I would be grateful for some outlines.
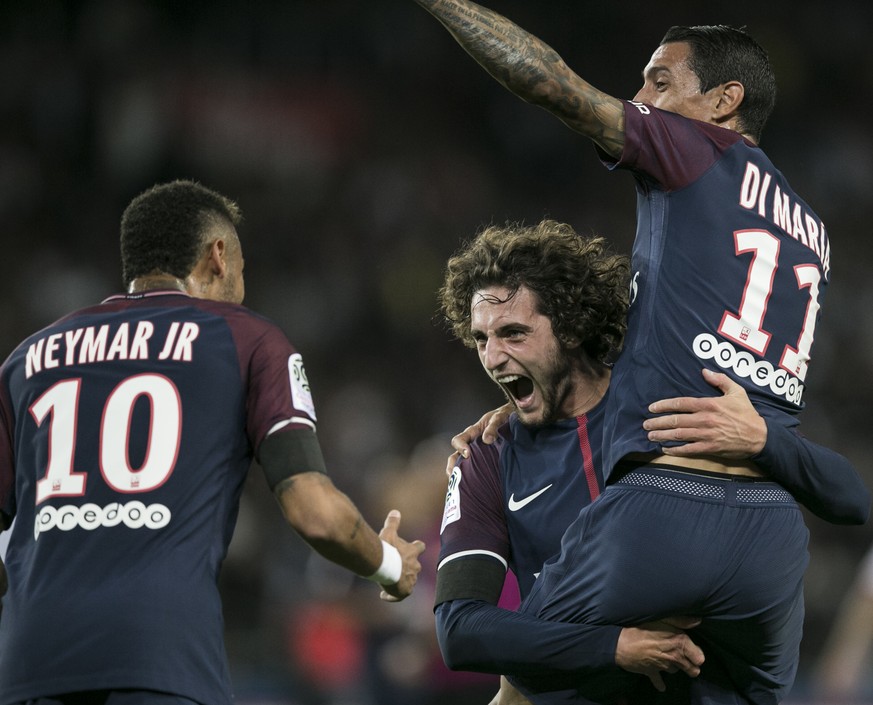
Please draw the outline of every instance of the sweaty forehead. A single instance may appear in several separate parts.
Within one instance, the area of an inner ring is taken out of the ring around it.
[[[515,292],[506,287],[498,286],[492,286],[475,291],[471,301],[471,329],[481,331],[493,330],[515,323],[521,323],[526,324],[537,315],[534,297],[530,290],[523,286]]]
[[[690,46],[685,42],[671,42],[657,47],[653,53],[649,62],[644,70],[644,78],[650,74],[657,71],[668,71],[673,74],[681,74],[685,72],[692,73],[688,62],[690,50]]]

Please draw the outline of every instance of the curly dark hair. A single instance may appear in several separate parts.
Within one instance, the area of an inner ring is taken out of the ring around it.
[[[137,277],[158,273],[167,274],[184,279],[190,274],[206,243],[205,238],[213,227],[223,221],[237,228],[242,220],[242,214],[236,203],[194,181],[178,180],[156,185],[134,198],[122,214],[120,236],[122,277],[125,288]]]
[[[590,359],[604,364],[620,349],[626,328],[629,265],[627,257],[610,253],[605,238],[579,236],[570,225],[550,220],[545,220],[534,226],[515,224],[487,227],[449,259],[439,297],[442,313],[453,334],[469,347],[477,346],[471,332],[471,303],[475,292],[489,286],[505,286],[515,293],[523,286],[535,294],[538,311],[549,318],[556,336],[564,348],[576,340]]]

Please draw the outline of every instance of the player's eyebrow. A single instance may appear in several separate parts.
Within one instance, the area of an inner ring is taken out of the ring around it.
[[[494,332],[497,337],[504,338],[518,332],[526,334],[531,332],[534,329],[529,325],[516,322],[510,322],[499,326],[494,329]]]
[[[510,333],[515,331],[530,332],[534,329],[530,325],[518,322],[507,322],[509,323],[502,324],[493,329],[492,329],[495,336],[500,337],[504,337]],[[471,334],[475,339],[476,335],[482,338],[487,338],[487,332],[479,328],[471,327]]]
[[[663,73],[668,74],[672,73],[668,67],[661,65],[654,65],[643,70],[642,74],[642,78],[645,80],[652,77],[656,74]]]

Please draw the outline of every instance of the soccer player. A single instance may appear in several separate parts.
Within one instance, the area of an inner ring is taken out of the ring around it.
[[[0,703],[103,705],[232,703],[217,577],[234,528],[242,485],[253,457],[257,459],[288,523],[321,555],[382,585],[385,599],[402,599],[413,591],[423,544],[398,538],[399,512],[389,512],[380,538],[327,476],[317,438],[315,411],[301,356],[275,325],[244,307],[243,257],[237,231],[241,216],[237,204],[195,182],[179,181],[153,187],[131,201],[121,221],[121,255],[125,293],[71,314],[24,340],[0,369],[0,518],[5,528],[15,518],[6,557],[8,584],[0,626]]]
[[[544,562],[560,550],[560,538],[581,507],[597,498],[603,488],[601,469],[603,415],[610,377],[609,359],[622,343],[627,300],[626,259],[609,254],[601,239],[582,239],[567,225],[545,220],[533,228],[514,225],[487,228],[450,258],[441,295],[442,312],[458,338],[477,350],[484,370],[503,390],[516,414],[498,430],[493,446],[476,440],[451,473],[442,528],[435,614],[439,642],[447,664],[458,669],[533,674],[566,684],[566,702],[580,703],[614,694],[648,703],[655,694],[648,685],[616,674],[615,666],[647,675],[658,689],[665,688],[659,670],[675,667],[696,676],[700,653],[684,635],[675,636],[663,622],[643,629],[550,622],[538,624],[526,617],[495,608],[508,567],[517,575],[522,598],[529,593]],[[725,392],[715,426],[719,440],[711,452],[752,455],[758,451],[760,419],[742,388],[721,374],[711,373],[712,381]],[[847,460],[793,435],[790,444],[772,447],[768,455],[792,470],[800,446],[823,463],[823,474],[837,458],[840,472],[854,472]],[[777,484],[769,484],[769,491],[783,493]],[[839,501],[830,511],[839,514]]]
[[[628,691],[634,683],[615,667],[646,674],[662,688],[659,671],[678,667],[695,676],[703,655],[684,634],[662,622],[641,628],[558,623],[530,626],[531,619],[492,606],[497,604],[508,567],[516,574],[522,598],[529,593],[544,562],[559,550],[561,536],[583,505],[597,498],[602,490],[600,440],[604,403],[610,377],[609,357],[620,347],[625,329],[628,259],[609,253],[602,238],[582,239],[567,225],[545,220],[534,227],[512,226],[487,228],[449,260],[440,302],[446,318],[458,338],[477,350],[486,373],[512,398],[517,414],[500,429],[496,444],[472,443],[472,453],[452,471],[441,532],[441,549],[437,580],[436,615],[439,642],[447,664],[456,669],[540,673],[568,681],[568,694],[575,695],[574,683],[584,676],[585,692],[593,696],[595,682]]]
[[[680,448],[665,449],[665,441],[689,441],[682,417],[688,398],[710,393],[699,368],[720,369],[743,387],[763,420],[768,443],[788,443],[795,433],[822,300],[830,278],[830,241],[824,225],[757,145],[775,99],[775,81],[765,52],[747,33],[725,26],[670,28],[645,69],[643,86],[633,101],[621,101],[591,86],[567,67],[554,50],[502,16],[467,0],[418,0],[488,72],[519,97],[547,109],[574,130],[592,140],[609,169],[628,169],[637,181],[638,225],[631,261],[631,301],[625,347],[614,369],[605,411],[603,472],[607,486],[599,500],[585,508],[564,537],[560,558],[546,565],[522,609],[547,620],[608,624],[631,624],[691,610],[705,619],[694,635],[708,656],[700,677],[692,681],[690,697],[697,702],[778,702],[790,688],[796,672],[803,617],[802,581],[807,561],[807,530],[790,494],[763,488],[760,458],[719,459]],[[824,490],[845,499],[842,521],[866,521],[870,496],[858,477],[809,473],[808,458],[799,450],[794,480],[771,474],[812,509]],[[648,421],[652,400],[678,397],[672,413],[656,422]],[[526,692],[546,695],[547,685],[516,679]]]

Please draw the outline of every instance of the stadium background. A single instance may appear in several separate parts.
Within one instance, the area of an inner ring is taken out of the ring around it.
[[[240,704],[325,705],[487,702],[493,680],[444,672],[435,649],[430,604],[448,437],[500,401],[471,352],[449,338],[435,316],[442,265],[458,244],[486,223],[552,217],[609,237],[627,252],[634,228],[634,193],[628,175],[606,176],[589,144],[542,111],[525,105],[496,85],[413,0],[242,2],[4,0],[0,9],[0,352],[4,357],[21,338],[73,308],[99,299],[119,289],[117,231],[120,212],[133,195],[158,181],[190,176],[229,195],[243,206],[248,305],[278,321],[303,353],[319,412],[320,434],[331,473],[377,526],[391,505],[403,510],[403,535],[430,540],[421,587],[407,604],[382,605],[373,586],[335,571],[286,529],[257,472],[247,484],[237,533],[222,577],[230,655]],[[873,486],[869,424],[873,390],[873,346],[870,224],[873,220],[873,142],[868,101],[873,85],[872,23],[866,2],[797,0],[766,3],[741,0],[717,9],[686,1],[601,3],[495,0],[490,5],[548,41],[587,80],[617,96],[632,98],[651,52],[669,24],[724,23],[746,26],[770,51],[781,91],[763,145],[800,193],[813,204],[830,229],[834,281],[818,336],[802,426],[807,435],[848,455]],[[807,580],[808,616],[801,671],[791,702],[813,702],[812,673],[837,609],[873,537],[873,527],[834,528],[810,516],[812,561]],[[873,702],[868,682],[857,697]]]

